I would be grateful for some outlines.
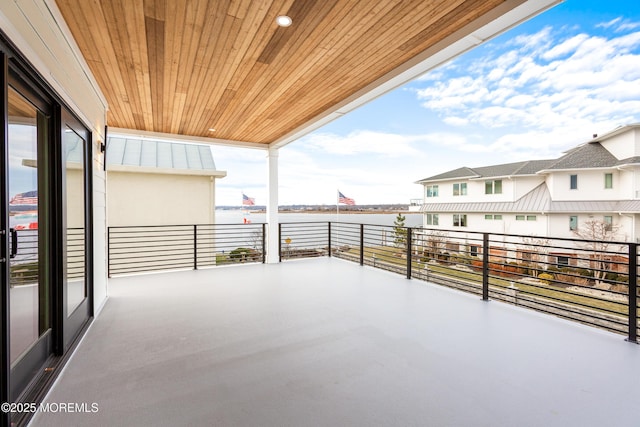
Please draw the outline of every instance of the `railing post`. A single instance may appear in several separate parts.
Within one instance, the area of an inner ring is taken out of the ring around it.
[[[263,264],[266,263],[266,238],[265,240],[266,234],[266,225],[264,222],[262,225],[262,262]]]
[[[332,256],[331,237],[331,223],[329,220],[328,225],[328,256],[330,257]]]
[[[364,264],[364,224],[360,224],[360,265],[363,266]]]
[[[628,281],[628,336],[627,341],[635,343],[638,343],[637,338],[637,323],[638,319],[637,312],[637,243],[629,243],[629,250]]]
[[[107,272],[108,278],[111,278],[111,266],[110,247],[110,233],[111,227],[107,227]]]
[[[282,225],[280,222],[278,225],[278,250],[279,262],[282,262]]]
[[[489,300],[489,233],[483,233],[483,243],[482,266],[482,298],[485,302]]]
[[[407,250],[407,258],[406,275],[407,279],[411,279],[412,273],[412,228],[407,228],[406,244]]]
[[[193,229],[193,254],[194,270],[198,270],[197,259],[197,226],[198,225],[194,224]]]

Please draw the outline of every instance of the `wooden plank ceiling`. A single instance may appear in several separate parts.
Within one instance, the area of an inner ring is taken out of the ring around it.
[[[109,104],[108,125],[112,127],[269,144],[307,122],[454,32],[502,4],[504,0],[147,0],[55,0]],[[276,26],[275,18],[283,14],[290,16],[294,24],[286,28]]]

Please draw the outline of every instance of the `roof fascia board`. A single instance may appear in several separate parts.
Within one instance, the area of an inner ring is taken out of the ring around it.
[[[564,0],[506,0],[503,4],[485,15],[442,40],[430,48],[365,87],[351,96],[327,110],[295,129],[270,144],[269,148],[280,148],[304,136],[355,109],[407,83],[475,47],[563,1]]]
[[[175,175],[194,176],[204,176],[218,178],[222,178],[226,176],[228,172],[219,170],[185,169],[159,168],[134,166],[127,165],[107,165],[107,172],[139,173],[150,174]]]
[[[131,129],[117,128],[108,127],[108,133],[109,137],[115,136],[120,137],[127,137],[160,141],[187,143],[196,143],[210,145],[232,146],[236,147],[266,150],[270,147],[266,144],[251,142],[220,139],[194,136],[155,132]]]
[[[433,183],[439,183],[451,181],[451,182],[465,180],[470,180],[474,178],[480,178],[477,176],[465,176],[463,177],[445,178],[437,179],[433,180],[427,179],[420,180],[415,182],[415,184],[421,184],[423,185]]]
[[[579,168],[557,169],[543,169],[535,173],[539,175],[544,174],[549,174],[559,172],[587,171],[594,170],[594,171],[603,170],[616,170],[619,166],[612,166],[608,167],[591,167]]]
[[[632,129],[640,127],[640,123],[633,123],[627,125],[621,126],[609,132],[602,135],[596,137],[587,142],[589,143],[600,142],[610,138],[626,132]]]

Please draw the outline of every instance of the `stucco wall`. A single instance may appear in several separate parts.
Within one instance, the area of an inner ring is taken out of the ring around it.
[[[200,224],[214,223],[214,178],[207,176],[173,175],[112,171],[108,171],[108,222],[110,226],[155,225]]]

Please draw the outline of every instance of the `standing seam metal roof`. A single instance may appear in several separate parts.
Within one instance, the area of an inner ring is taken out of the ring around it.
[[[216,170],[215,163],[209,146],[203,145],[141,139],[114,137],[109,137],[108,140],[106,161],[108,165],[114,165],[171,169],[202,170]]]

